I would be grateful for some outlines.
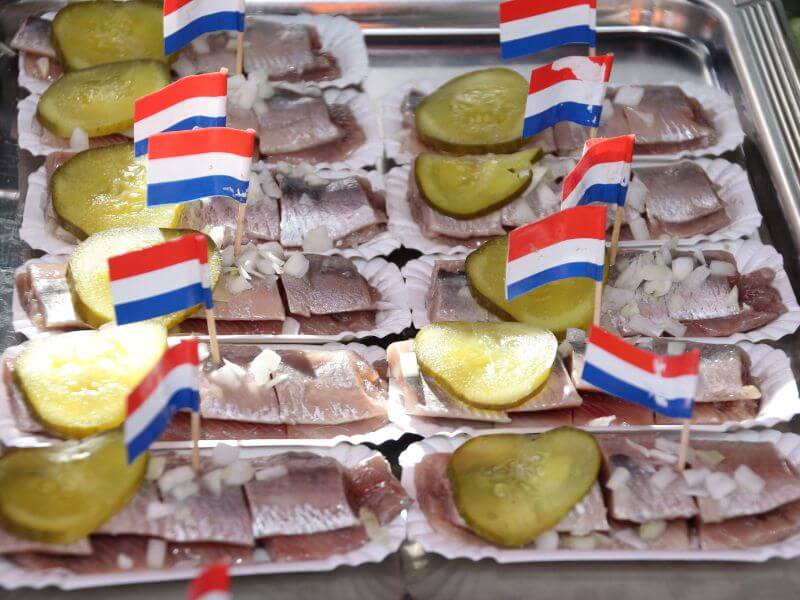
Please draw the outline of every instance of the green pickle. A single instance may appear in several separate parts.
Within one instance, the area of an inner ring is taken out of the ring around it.
[[[67,73],[48,88],[41,97],[37,109],[37,117],[41,124],[57,136],[70,139],[75,129],[82,129],[90,138],[127,132],[133,125],[134,103],[138,98],[160,89],[170,83],[169,67],[161,62],[149,60],[134,60],[103,65]]]
[[[86,323],[96,328],[115,320],[115,315],[111,295],[107,258],[161,243],[187,234],[200,233],[192,230],[172,229],[161,229],[154,227],[127,228],[112,229],[97,233],[84,240],[73,252],[69,259],[67,269],[67,278],[77,312]],[[209,263],[212,288],[217,284],[222,268],[221,256],[212,240],[208,237]],[[152,320],[163,325],[168,329],[178,324],[194,313],[196,309],[191,308],[166,315]]]
[[[53,208],[62,226],[77,237],[83,239],[97,232],[119,227],[146,226],[173,228],[179,224],[183,205],[176,204],[153,207],[146,207],[146,168],[145,163],[135,160],[132,143],[123,143],[82,151],[61,165],[53,174],[50,183]]]
[[[155,3],[136,0],[120,1],[94,0],[69,4],[58,12],[52,24],[52,41],[66,70],[79,70],[103,64],[140,59],[149,59],[167,62],[168,57],[164,55],[163,30],[163,17],[161,7]]]
[[[456,507],[470,528],[483,538],[503,547],[523,547],[534,541],[539,535],[553,529],[589,491],[597,479],[601,465],[601,455],[598,444],[591,434],[574,428],[562,427],[537,436],[510,434],[485,435],[472,438],[459,447],[451,457],[448,469]]]
[[[508,68],[491,68],[468,73],[452,79],[422,100],[415,112],[416,131],[420,138],[431,147],[459,154],[481,154],[489,152],[511,153],[519,148],[523,142],[521,135],[528,92],[528,81],[518,73]]]
[[[44,448],[23,448],[9,450],[0,460],[0,524],[11,533],[24,539],[53,544],[68,544],[79,540],[94,531],[114,514],[124,507],[137,490],[145,475],[147,464],[147,453],[142,454],[131,465],[127,464],[124,438],[120,429],[77,442],[67,442]]]
[[[595,282],[587,278],[566,279],[547,284],[511,301],[506,300],[504,283],[507,248],[507,235],[490,240],[467,256],[466,269],[471,290],[477,301],[501,318],[532,324],[549,330],[562,338],[568,328],[586,329],[591,324],[593,316]]]
[[[49,432],[63,437],[80,438],[120,426],[124,420],[127,397],[160,359],[167,346],[167,333],[162,325],[144,322],[93,331],[76,331],[31,341],[26,345],[15,362],[14,376],[27,404],[37,419]]]
[[[415,340],[415,352],[421,371],[454,397],[470,406],[492,410],[506,410],[521,405],[548,381],[556,355],[558,342],[552,333],[539,327],[522,323],[493,323],[447,322],[426,325],[417,334]]]
[[[541,155],[539,148],[522,151],[508,155],[449,156],[423,152],[415,160],[414,168],[416,180],[423,199],[437,211],[457,219],[468,219],[475,218],[496,210],[517,198],[529,186],[531,179],[531,166]]]

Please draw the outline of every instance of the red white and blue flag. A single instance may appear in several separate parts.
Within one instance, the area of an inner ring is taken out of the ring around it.
[[[499,15],[501,54],[503,58],[508,59],[536,53],[546,49],[568,44],[587,44],[591,47],[596,47],[596,0],[508,0],[500,3]]]
[[[698,382],[700,351],[696,350],[677,355],[662,356],[634,346],[594,325],[588,338],[582,380],[612,395],[648,408],[670,418],[691,419]]]
[[[594,57],[574,56],[565,57],[543,66],[532,70],[523,126],[523,137],[529,137],[562,121],[568,121],[589,127],[598,127],[599,125],[606,84],[609,80],[613,61],[612,54]]]
[[[221,72],[187,76],[157,91],[136,100],[134,107],[134,152],[137,157],[147,154],[148,138],[157,133],[213,127],[226,127],[227,70],[222,68]]]
[[[190,583],[187,600],[230,600],[231,596],[230,591],[230,579],[227,564],[221,563],[208,567],[203,571]]]
[[[201,35],[215,31],[228,30],[243,32],[245,25],[245,0],[164,0],[163,7],[163,22],[164,50],[165,54],[174,53]]]
[[[523,226],[511,231],[508,237],[508,250],[505,275],[505,294],[507,300],[512,300],[537,288],[558,280],[579,277],[590,278],[602,282],[605,257],[605,226],[606,212],[603,206],[584,206],[561,211],[543,219]]]
[[[167,350],[159,362],[128,396],[126,417],[124,425],[124,435],[128,463],[132,462],[147,449],[165,430],[175,412],[182,409],[199,410],[199,365],[198,342],[195,338],[183,341]]]
[[[203,304],[207,308],[213,308],[206,238],[200,234],[184,236],[164,243],[112,257],[108,259],[111,293],[117,321],[120,325],[149,319]]]
[[[255,135],[255,131],[213,127],[202,129],[162,133],[151,136],[148,143],[147,178],[147,206],[154,206],[186,202],[214,196],[225,196],[233,198],[240,202],[246,202]]]
[[[613,204],[621,207],[625,205],[630,177],[635,135],[625,135],[620,137],[590,139],[585,143],[582,157],[573,169],[564,179],[562,191],[562,200],[564,208],[593,203]]]

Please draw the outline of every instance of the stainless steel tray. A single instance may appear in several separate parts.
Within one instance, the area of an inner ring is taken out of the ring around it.
[[[781,251],[796,293],[800,290],[800,78],[796,72],[798,54],[780,3],[774,0],[634,0],[599,2],[599,51],[616,53],[615,82],[657,83],[664,81],[692,81],[721,86],[734,97],[747,138],[741,148],[725,157],[746,167],[765,221],[759,235]],[[261,587],[272,598],[309,597],[316,593],[341,598],[523,598],[532,597],[584,598],[589,594],[601,598],[638,597],[675,598],[793,597],[800,582],[800,569],[775,560],[765,565],[688,564],[677,567],[667,563],[644,565],[500,565],[490,562],[447,561],[424,553],[410,542],[400,554],[380,565],[341,570],[333,574],[251,578],[238,583],[234,591],[244,597],[259,597]],[[248,12],[266,13],[307,11],[344,14],[359,22],[366,33],[372,69],[364,87],[375,100],[406,80],[443,79],[465,70],[500,64],[497,40],[497,0],[280,1],[247,0]],[[16,237],[26,177],[39,164],[15,146],[16,57],[0,57],[0,291],[0,349],[16,342],[9,321],[12,270],[32,254]],[[6,43],[23,17],[59,6],[59,2],[21,1],[0,4],[0,30]],[[117,597],[177,595],[182,587],[169,584],[114,591]],[[559,49],[513,63],[520,66],[546,62],[583,49]],[[797,374],[800,339],[796,334],[776,343],[790,353]],[[401,251],[391,257],[401,263],[413,254]],[[30,598],[54,597],[54,593],[28,594]],[[383,448],[391,456],[400,444]]]

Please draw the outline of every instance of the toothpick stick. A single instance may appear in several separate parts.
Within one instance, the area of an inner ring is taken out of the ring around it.
[[[617,206],[615,212],[615,217],[613,226],[610,251],[609,264],[614,266],[617,254],[623,211],[621,206]]]
[[[207,326],[209,338],[209,342],[212,359],[215,365],[221,364],[221,359],[217,336],[215,316],[213,308],[206,308],[205,312],[206,316]]]
[[[199,448],[200,426],[200,416],[199,411],[192,411],[191,416],[192,451],[192,463],[193,469],[198,473],[200,469],[200,452]]]
[[[596,47],[594,46],[590,46],[589,49],[588,54],[591,58],[592,57],[596,56]]]
[[[677,467],[678,471],[682,472],[685,468],[688,451],[690,435],[690,429],[691,419],[685,419],[683,421]]]
[[[593,315],[593,324],[598,327],[600,323],[600,311],[601,307],[602,293],[603,285],[601,281],[596,281],[595,286],[594,308]]]
[[[237,39],[236,64],[236,74],[239,75],[243,73],[243,52],[244,32],[238,32]]]
[[[236,228],[235,232],[234,255],[236,258],[240,255],[243,234],[243,230],[245,225],[246,207],[246,202],[240,202],[238,207]]]

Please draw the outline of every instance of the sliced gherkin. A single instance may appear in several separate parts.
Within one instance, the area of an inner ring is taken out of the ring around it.
[[[461,516],[478,535],[500,546],[521,547],[530,544],[540,535],[554,528],[590,490],[597,479],[601,464],[601,454],[597,442],[591,434],[574,428],[562,427],[537,436],[506,434],[478,436],[467,441],[454,452],[450,460],[448,470],[456,505]]]

